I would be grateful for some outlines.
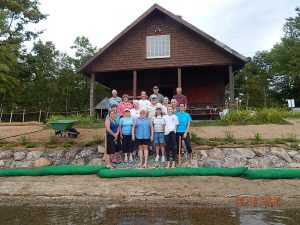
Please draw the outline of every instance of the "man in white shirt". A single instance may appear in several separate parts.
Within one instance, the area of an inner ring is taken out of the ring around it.
[[[161,103],[158,103],[157,100],[157,96],[153,94],[153,95],[150,96],[151,102],[147,109],[148,115],[148,117],[151,121],[153,117],[155,115],[156,107],[158,106],[162,107]]]
[[[146,111],[147,111],[148,106],[150,105],[150,100],[149,102],[148,97],[145,91],[142,91],[141,94],[141,98],[143,98],[139,100],[139,105],[140,109],[142,109]]]

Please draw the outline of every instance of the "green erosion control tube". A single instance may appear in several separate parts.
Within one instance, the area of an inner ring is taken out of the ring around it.
[[[105,166],[101,165],[91,166],[93,165],[63,165],[61,166],[52,166],[44,167],[36,169],[23,168],[17,169],[1,169],[0,172],[0,177],[11,176],[37,176],[56,175],[79,175],[96,174],[99,170],[107,168]]]
[[[254,170],[248,170],[244,172],[243,177],[247,179],[289,179],[300,178],[300,170],[294,169],[268,169],[256,170],[252,169]]]
[[[108,178],[131,177],[152,177],[173,176],[234,176],[232,177],[241,176],[247,169],[246,167],[232,168],[192,168],[184,167],[186,168],[163,169],[102,169],[98,171],[98,176],[102,178]]]

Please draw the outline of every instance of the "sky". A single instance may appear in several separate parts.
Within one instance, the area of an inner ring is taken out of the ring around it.
[[[105,0],[39,0],[41,12],[49,15],[47,19],[34,26],[29,29],[44,30],[44,33],[39,37],[43,41],[52,41],[58,50],[72,55],[73,53],[70,47],[74,42],[75,38],[82,35],[88,38],[93,46],[102,47],[124,29],[149,8],[156,3],[177,15],[181,15],[183,19],[192,24],[201,30],[237,51],[247,57],[254,55],[256,51],[269,50],[278,42],[283,35],[283,25],[287,17],[295,17],[296,13],[295,10],[296,6],[300,6],[299,0],[183,0]]]

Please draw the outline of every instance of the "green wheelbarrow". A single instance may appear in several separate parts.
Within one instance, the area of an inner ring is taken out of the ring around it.
[[[60,136],[68,134],[69,137],[76,138],[80,133],[74,128],[73,127],[76,121],[77,120],[56,120],[49,123],[51,127],[55,130],[55,135],[59,135],[60,133]]]

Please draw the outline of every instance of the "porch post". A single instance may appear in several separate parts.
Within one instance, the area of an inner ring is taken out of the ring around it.
[[[136,99],[137,97],[137,72],[135,69],[133,72],[133,98]]]
[[[178,77],[178,87],[182,88],[180,87],[182,87],[181,80],[181,68],[178,68],[178,75],[177,73]]]
[[[91,116],[94,115],[94,97],[95,81],[95,73],[93,73],[91,74],[90,83],[90,114]]]
[[[230,104],[233,105],[234,103],[234,79],[232,69],[232,65],[229,65],[229,88]]]

